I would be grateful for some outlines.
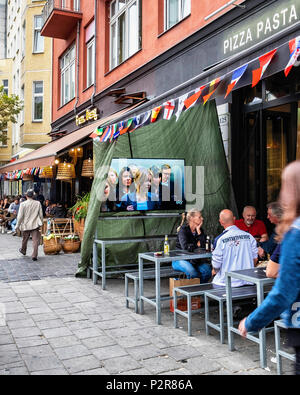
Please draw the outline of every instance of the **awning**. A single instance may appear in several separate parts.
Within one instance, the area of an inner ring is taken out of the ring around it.
[[[0,174],[17,170],[22,170],[27,168],[40,167],[44,167],[53,165],[55,158],[69,147],[78,144],[89,137],[89,136],[96,127],[120,117],[144,102],[144,100],[134,105],[126,108],[109,116],[96,121],[69,134],[57,140],[51,142],[33,151],[21,158],[0,168]]]

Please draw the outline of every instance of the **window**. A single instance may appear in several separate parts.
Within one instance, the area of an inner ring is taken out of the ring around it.
[[[113,0],[110,6],[110,68],[112,69],[132,55],[140,49],[141,45],[141,0]]]
[[[7,141],[8,139],[7,130],[4,130],[2,133],[2,137],[0,141],[0,148],[3,147],[7,147]]]
[[[165,0],[165,13],[166,17],[165,24],[165,28],[166,30],[170,28],[176,24],[191,13],[191,0]]]
[[[4,80],[2,80],[3,88],[4,88],[4,92],[8,97],[8,80],[6,79]]]
[[[33,84],[33,121],[42,121],[43,119],[43,81],[34,81]]]
[[[87,87],[88,87],[94,84],[94,72],[95,66],[94,62],[95,54],[95,41],[93,38],[87,45]]]
[[[75,97],[75,44],[61,57],[60,63],[61,75],[61,105],[63,105]]]
[[[42,17],[41,15],[38,15],[34,16],[34,38],[33,49],[33,53],[40,53],[44,52],[44,37],[40,35],[41,28],[43,23],[42,21]]]
[[[24,21],[24,24],[22,26],[22,57],[26,56],[25,55],[26,49],[26,24]]]

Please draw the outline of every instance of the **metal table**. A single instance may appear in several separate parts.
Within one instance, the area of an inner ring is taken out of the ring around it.
[[[258,306],[263,302],[264,298],[264,286],[275,283],[275,279],[269,278],[265,276],[266,268],[254,268],[250,269],[228,272],[226,274],[226,290],[227,312],[228,334],[228,343],[230,351],[234,351],[234,333],[240,334],[238,329],[233,326],[232,299],[232,295],[231,278],[234,278],[250,282],[256,285],[257,293],[257,304]],[[272,328],[264,328],[260,330],[257,337],[250,333],[247,334],[247,339],[259,344],[260,356],[260,366],[263,368],[267,367],[266,354],[266,331],[274,329]]]
[[[139,259],[139,286],[140,308],[140,314],[144,314],[144,301],[151,304],[155,306],[156,310],[156,323],[161,325],[161,300],[168,300],[172,299],[172,296],[167,296],[161,295],[160,288],[161,279],[160,274],[160,267],[161,263],[172,262],[178,260],[189,260],[211,258],[211,253],[207,252],[203,249],[197,249],[197,252],[190,253],[190,252],[182,250],[176,250],[170,251],[170,255],[155,256],[154,252],[144,253],[139,253],[138,257]],[[144,280],[143,271],[144,261],[151,261],[155,266],[155,298],[149,298],[144,295],[144,286],[143,282]]]

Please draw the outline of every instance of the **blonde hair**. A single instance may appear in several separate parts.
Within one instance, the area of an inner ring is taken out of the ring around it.
[[[198,214],[202,215],[201,211],[195,208],[191,208],[187,213],[183,213],[182,215],[182,219],[181,223],[177,229],[177,232],[179,232],[181,228],[184,224],[185,223],[189,224],[191,219]]]
[[[278,236],[278,240],[282,240],[285,234],[289,229],[294,220],[300,215],[300,160],[291,163],[285,167],[282,173],[282,182],[279,200],[281,206],[283,211],[282,217],[279,223],[276,228],[276,232]]]
[[[148,169],[141,168],[136,172],[136,176],[134,181],[136,189],[136,193],[140,193],[141,185],[148,181],[150,175],[151,175]]]

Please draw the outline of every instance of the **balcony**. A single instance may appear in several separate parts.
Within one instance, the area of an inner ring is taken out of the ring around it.
[[[48,0],[45,5],[42,12],[43,20],[43,25],[41,31],[41,35],[48,37],[62,39],[67,39],[76,26],[78,21],[82,19],[82,14],[80,11],[79,0]]]

